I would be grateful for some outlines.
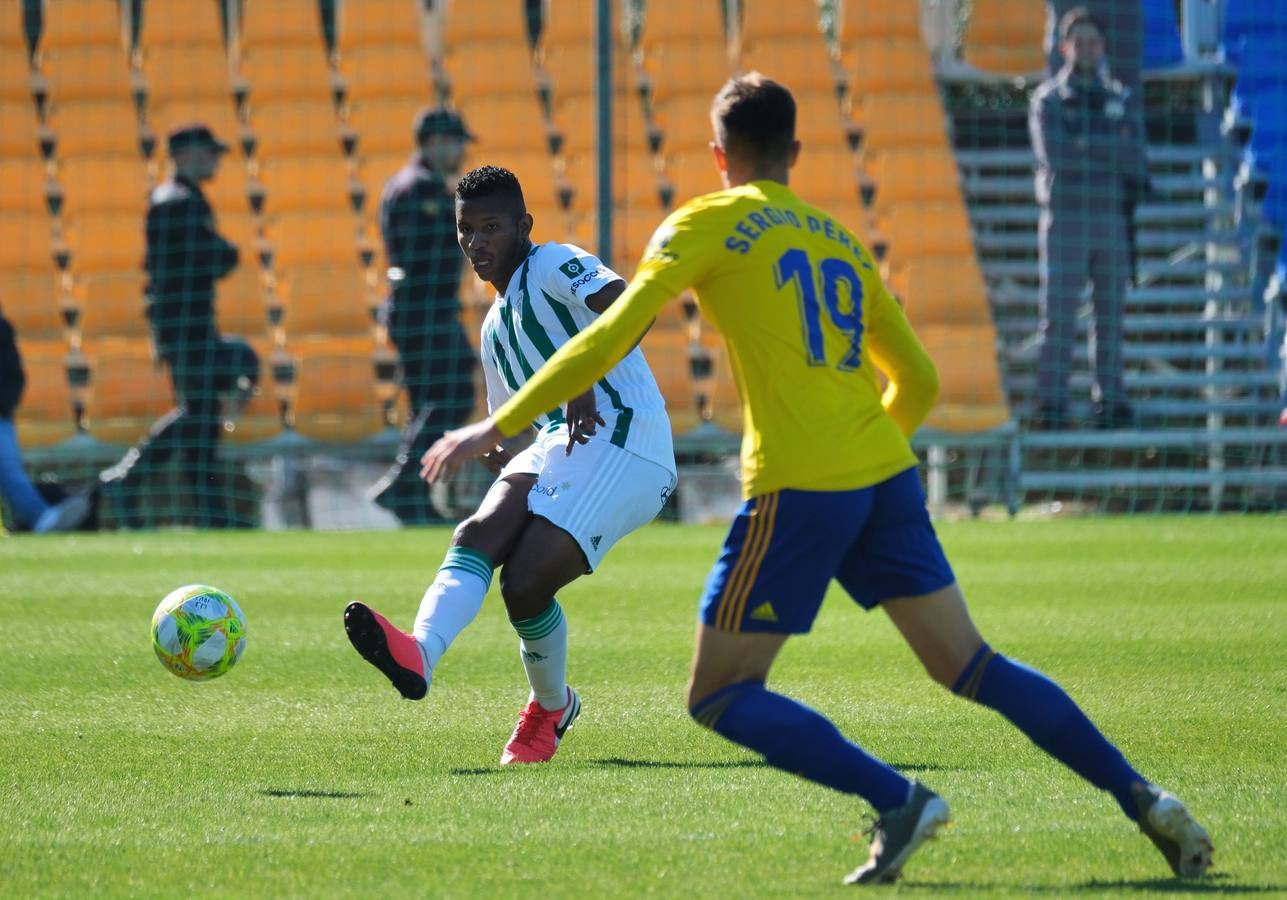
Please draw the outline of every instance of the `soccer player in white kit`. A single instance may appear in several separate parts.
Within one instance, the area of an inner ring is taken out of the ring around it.
[[[481,460],[498,475],[477,511],[459,525],[437,576],[424,595],[412,633],[403,632],[362,602],[350,603],[344,617],[346,631],[357,652],[387,676],[404,698],[421,699],[427,694],[435,667],[454,639],[476,617],[497,567],[508,615],[520,639],[520,653],[532,693],[501,756],[501,764],[549,761],[580,710],[580,697],[566,682],[567,622],[554,593],[584,573],[593,572],[615,542],[656,517],[677,482],[670,424],[663,398],[638,346],[588,392],[537,418],[532,444],[514,456],[497,446]],[[458,240],[477,275],[494,286],[498,295],[482,326],[481,353],[490,411],[500,407],[561,346],[608,308],[626,288],[625,281],[588,252],[570,244],[531,242],[532,225],[517,178],[506,169],[485,165],[462,176],[455,191]]]

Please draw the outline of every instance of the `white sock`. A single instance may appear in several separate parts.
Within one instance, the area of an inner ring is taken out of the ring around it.
[[[486,556],[468,548],[452,547],[447,553],[434,581],[425,592],[420,605],[413,633],[420,645],[428,667],[432,669],[461,631],[471,623],[480,610],[492,578],[492,566]]]
[[[552,599],[549,607],[537,617],[511,622],[520,637],[520,654],[531,689],[531,699],[535,699],[545,710],[559,710],[567,705],[566,665],[567,661],[567,623],[557,599]]]

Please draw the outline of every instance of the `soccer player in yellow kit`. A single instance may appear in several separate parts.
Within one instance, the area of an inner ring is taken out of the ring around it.
[[[931,524],[909,440],[937,397],[937,377],[932,363],[883,285],[870,254],[843,225],[796,196],[786,184],[801,147],[794,138],[795,106],[789,90],[755,72],[725,83],[713,104],[714,157],[727,189],[693,199],[659,227],[630,286],[607,313],[566,345],[488,420],[447,434],[422,457],[422,476],[435,481],[527,427],[538,414],[583,391],[630,350],[663,304],[689,286],[726,340],[745,415],[741,462],[745,502],[734,520],[703,597],[688,705],[694,719],[786,771],[867,800],[878,812],[868,861],[845,878],[850,884],[893,881],[915,849],[949,819],[946,801],[847,740],[826,717],[764,686],[769,669],[788,635],[808,632],[833,577],[864,608],[882,607],[935,680],[954,692],[999,711],[1044,750],[1112,797],[1160,849],[1177,875],[1200,875],[1211,864],[1212,842],[1179,800],[1141,777],[1058,685],[1040,673],[991,650],[976,629]],[[889,378],[882,393],[877,368]]]

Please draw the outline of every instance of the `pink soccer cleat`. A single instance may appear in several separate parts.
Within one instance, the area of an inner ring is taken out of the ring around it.
[[[363,658],[382,672],[405,699],[420,700],[427,694],[432,675],[431,669],[427,674],[424,658],[418,643],[414,637],[396,628],[384,617],[360,602],[349,603],[344,614],[344,626],[350,641]]]
[[[500,760],[501,765],[547,762],[553,757],[565,732],[579,715],[581,705],[578,694],[568,687],[568,703],[560,710],[545,710],[535,699],[531,700],[521,714],[516,728],[505,747]]]

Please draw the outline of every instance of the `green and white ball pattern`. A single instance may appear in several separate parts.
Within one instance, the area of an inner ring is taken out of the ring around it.
[[[151,629],[153,648],[164,666],[179,677],[194,680],[207,680],[224,674],[236,663],[246,645],[246,621],[236,601],[219,589],[204,585],[188,585],[174,590],[161,601],[154,614]]]

